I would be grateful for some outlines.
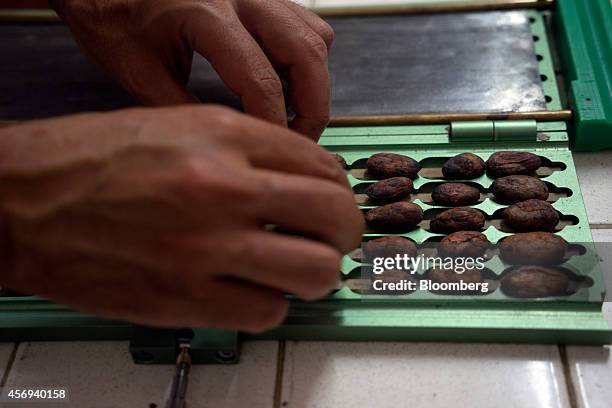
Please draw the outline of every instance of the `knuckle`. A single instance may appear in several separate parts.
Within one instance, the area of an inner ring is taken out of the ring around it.
[[[346,175],[344,169],[343,169],[336,163],[334,162],[330,164],[332,165],[326,167],[328,173],[328,177],[333,180],[338,181],[344,183],[346,179]]]
[[[328,55],[328,47],[326,43],[321,36],[312,30],[308,30],[304,35],[304,40],[307,46],[307,50],[311,57],[319,61],[327,61]]]
[[[341,185],[346,186],[347,177],[344,169],[335,161],[330,153],[322,149],[318,146],[314,144],[313,156],[315,159],[313,160],[317,165],[321,172],[321,177],[337,182]]]
[[[257,305],[252,305],[253,315],[245,325],[244,330],[253,333],[260,333],[264,331],[275,327],[281,324],[286,317],[288,312],[288,301],[281,295],[269,298]]]
[[[335,37],[335,33],[332,27],[326,22],[322,20],[321,21],[319,30],[319,34],[325,43],[328,49],[330,48],[333,43]]]
[[[327,295],[336,285],[339,279],[340,272],[341,256],[337,251],[331,249],[324,254],[317,256],[317,259],[312,260],[314,266],[310,281],[310,287],[304,290],[303,297],[306,300],[313,300]]]
[[[258,252],[256,242],[255,240],[246,238],[236,239],[228,240],[223,249],[224,249],[226,259],[240,259],[252,264],[257,260],[257,256]]]
[[[240,114],[232,109],[224,106],[211,104],[204,107],[205,111],[204,113],[198,108],[194,108],[192,114],[193,122],[199,125],[204,119],[208,125],[211,125],[217,128],[228,128],[232,129],[238,127],[240,123]]]
[[[308,118],[308,126],[310,131],[320,133],[326,128],[329,123],[330,119],[330,117],[329,113],[327,113],[317,117]]]
[[[282,84],[277,74],[273,70],[267,69],[263,69],[257,71],[252,81],[254,86],[258,93],[276,98],[280,98],[283,97],[283,89]]]
[[[333,218],[328,224],[328,230],[331,237],[333,237],[333,243],[342,253],[346,253],[355,248],[359,243],[364,225],[363,215],[355,203],[354,196],[351,191],[345,189],[338,186],[335,193],[329,197],[328,201],[331,215],[333,213]]]

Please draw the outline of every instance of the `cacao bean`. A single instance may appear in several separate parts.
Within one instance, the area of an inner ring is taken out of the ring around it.
[[[511,204],[530,199],[548,200],[549,191],[545,183],[539,179],[534,177],[523,175],[513,175],[496,179],[492,184],[491,189],[496,201],[503,203],[509,203]]]
[[[485,221],[485,217],[480,211],[466,207],[460,207],[447,210],[434,217],[430,222],[430,231],[437,233],[450,233],[460,231],[479,231],[484,227]]]
[[[369,227],[374,229],[392,231],[409,231],[419,224],[423,218],[423,212],[420,206],[407,202],[397,202],[373,209],[367,212],[365,218]]]
[[[476,155],[471,153],[462,153],[446,161],[442,168],[442,172],[445,178],[454,180],[463,179],[467,180],[477,178],[483,175],[485,172],[486,167],[483,159]]]
[[[444,183],[435,188],[432,193],[432,198],[435,203],[439,205],[450,206],[462,206],[476,204],[480,199],[480,192],[477,188],[461,183]]]
[[[393,201],[410,195],[413,188],[413,184],[412,180],[406,177],[392,177],[372,184],[367,188],[366,193],[371,199],[378,201]]]
[[[541,165],[541,160],[539,156],[529,152],[504,151],[492,154],[486,163],[487,172],[491,177],[496,178],[512,175],[532,175]]]
[[[559,221],[559,215],[552,205],[545,201],[534,199],[530,199],[513,205],[505,209],[503,213],[503,218],[506,225],[515,230],[520,232],[541,231],[553,232]]]
[[[393,177],[406,177],[412,179],[416,178],[421,168],[420,164],[415,160],[407,156],[393,153],[378,153],[369,158],[366,164],[368,173],[375,178],[382,179]]]

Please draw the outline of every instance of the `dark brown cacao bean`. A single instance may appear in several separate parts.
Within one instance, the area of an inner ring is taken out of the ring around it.
[[[349,168],[349,167],[346,161],[341,155],[333,153],[332,156],[336,161],[343,169],[348,170]]]
[[[406,177],[393,177],[388,179],[382,180],[372,184],[367,189],[366,194],[372,199],[378,201],[393,201],[409,196],[413,188],[413,184],[412,180]]]
[[[563,262],[568,248],[567,242],[559,236],[548,232],[531,232],[512,235],[504,239],[499,245],[500,255],[505,262],[518,265],[555,265]]]
[[[535,172],[541,165],[541,160],[539,156],[529,152],[504,151],[492,154],[486,163],[487,172],[491,177],[496,178],[512,175],[529,175]]]
[[[477,188],[461,183],[444,183],[435,188],[432,193],[432,198],[435,203],[439,205],[450,206],[462,206],[476,204],[480,199],[480,192]]]
[[[523,298],[538,298],[558,296],[565,296],[571,294],[571,280],[567,273],[554,269],[538,266],[524,266],[504,275],[501,282],[501,289],[503,293],[510,297]]]
[[[467,284],[471,283],[476,284],[485,282],[485,278],[482,271],[477,269],[467,269],[462,273],[460,274],[451,269],[446,269],[442,268],[440,269],[432,269],[426,272],[426,279],[429,279],[433,283],[437,283],[441,284],[446,283],[459,283],[462,281]],[[472,290],[459,290],[455,291],[443,290],[429,290],[433,293],[448,295],[463,295],[486,294],[479,289]],[[493,288],[488,288],[487,292],[493,291]]]
[[[471,153],[462,153],[452,158],[445,162],[442,168],[442,172],[445,178],[455,180],[463,179],[465,180],[477,178],[481,176],[485,173],[485,163],[483,159],[476,155]]]
[[[382,179],[393,177],[406,177],[413,179],[417,177],[417,175],[421,168],[420,164],[415,160],[407,156],[391,153],[378,153],[369,158],[366,165],[369,174],[375,178]]]
[[[443,238],[437,247],[439,256],[442,257],[450,257],[454,258],[459,257],[470,257],[475,258],[484,256],[484,255],[490,244],[486,236],[480,232],[476,231],[458,231]]]
[[[423,212],[420,206],[407,202],[397,202],[373,209],[367,212],[365,218],[369,227],[377,230],[394,231],[409,231],[419,224],[423,218]]]
[[[450,233],[460,231],[479,231],[484,227],[485,221],[485,217],[480,211],[466,207],[460,207],[447,210],[434,217],[430,222],[430,231],[437,233]]]
[[[403,237],[397,236],[388,236],[374,239],[367,242],[363,245],[363,251],[366,258],[371,259],[378,257],[394,257],[399,254],[403,256],[405,254],[411,257],[417,257],[417,248],[413,241]]]
[[[513,175],[496,179],[491,186],[491,191],[494,195],[496,201],[503,203],[515,203],[531,199],[547,200],[549,195],[549,191],[545,183],[539,179],[531,176],[521,175]]]
[[[552,205],[545,201],[533,199],[517,203],[505,209],[503,213],[504,222],[511,228],[517,231],[523,232],[538,231],[544,231],[553,232],[559,221],[559,215]]]

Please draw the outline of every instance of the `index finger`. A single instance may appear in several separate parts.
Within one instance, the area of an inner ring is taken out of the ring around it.
[[[282,2],[248,2],[243,6],[245,10],[241,15],[248,30],[258,38],[262,47],[273,63],[277,66],[289,68],[290,95],[291,105],[297,115],[291,124],[291,128],[317,141],[328,123],[330,115],[330,78],[328,68],[328,46],[325,40],[299,16]],[[278,24],[269,24],[270,16],[274,17]]]
[[[287,118],[282,83],[271,63],[255,40],[236,17],[230,6],[223,8],[213,15],[213,19],[209,14],[202,19],[197,13],[185,22],[184,28],[186,37],[192,48],[208,60],[219,75],[222,80],[232,91],[241,96],[245,112],[283,126],[287,126]],[[202,21],[208,22],[203,25]]]
[[[350,190],[350,185],[345,171],[333,157],[332,154],[312,140],[298,135],[291,130],[262,121],[255,118],[243,117],[240,130],[233,140],[235,144],[240,145],[247,157],[250,164],[257,168],[278,171],[285,173],[310,176],[330,180]]]

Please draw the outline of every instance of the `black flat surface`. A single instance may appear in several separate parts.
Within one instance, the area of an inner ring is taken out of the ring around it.
[[[526,13],[518,11],[402,16],[356,17],[328,18],[337,33],[330,59],[333,87],[332,116],[349,116],[449,112],[513,112],[545,110],[545,103],[533,48],[532,35]],[[83,111],[106,110],[135,105],[134,101],[117,86],[100,74],[81,54],[66,27],[59,25],[29,25],[5,24],[0,26],[0,119],[38,118]],[[196,57],[189,88],[204,101],[240,106],[238,98],[226,89],[205,60]]]

